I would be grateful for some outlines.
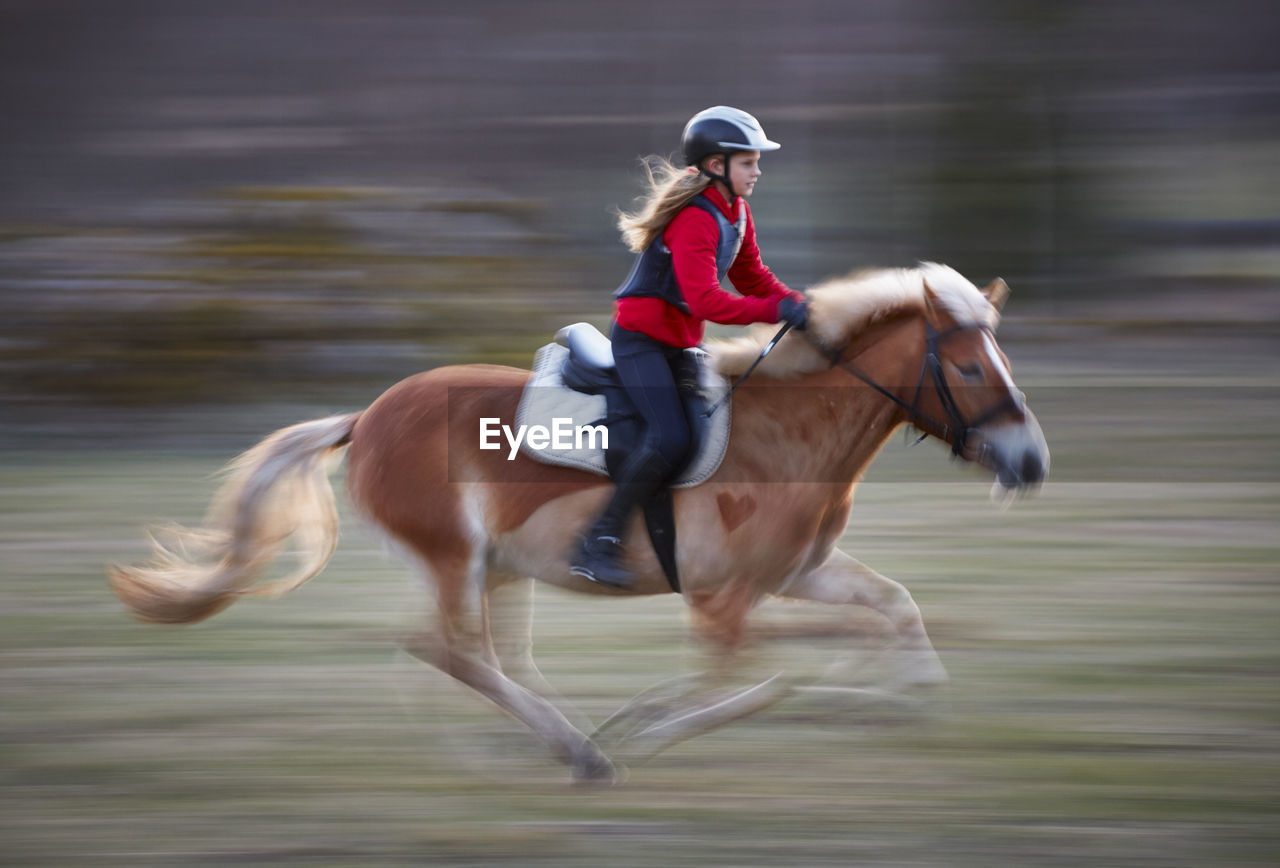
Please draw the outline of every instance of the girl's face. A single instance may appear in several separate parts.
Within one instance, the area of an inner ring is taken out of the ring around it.
[[[732,194],[749,198],[757,181],[762,173],[759,167],[760,151],[741,151],[730,154],[729,165],[729,178],[732,185]],[[723,174],[724,158],[717,156],[710,159],[708,168],[716,174]]]
[[[760,151],[746,151],[733,154],[729,162],[729,176],[734,194],[745,197],[750,196],[758,179],[762,173],[759,167]]]

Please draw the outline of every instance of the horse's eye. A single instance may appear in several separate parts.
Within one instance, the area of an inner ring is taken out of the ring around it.
[[[976,363],[956,364],[956,368],[961,377],[967,380],[980,380],[983,376],[983,369],[981,365]]]

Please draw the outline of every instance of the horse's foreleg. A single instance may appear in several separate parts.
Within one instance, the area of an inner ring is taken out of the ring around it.
[[[903,667],[899,681],[905,686],[929,686],[945,683],[947,675],[928,637],[919,608],[907,589],[899,583],[881,575],[838,549],[834,549],[823,564],[791,583],[782,594],[787,597],[831,604],[863,606],[872,609],[887,619],[896,631]]]
[[[705,678],[705,673],[689,673],[666,680],[643,690],[607,718],[593,733],[592,738],[600,744],[615,744],[621,742],[661,719],[669,715],[676,703],[693,693],[698,683]]]
[[[647,716],[631,729],[622,740],[629,753],[641,759],[651,757],[675,744],[764,711],[792,694],[795,687],[780,671],[760,683],[744,687],[740,686],[712,691],[698,690],[683,696],[679,702],[655,714],[652,707],[646,707]]]
[[[759,598],[746,583],[729,586],[714,594],[693,594],[687,598],[695,614],[695,621],[710,657],[703,671],[666,682],[640,694],[611,717],[600,729],[601,734],[624,746],[630,755],[649,757],[674,744],[763,711],[791,694],[794,685],[780,672],[757,683],[743,684],[740,651],[746,617]]]

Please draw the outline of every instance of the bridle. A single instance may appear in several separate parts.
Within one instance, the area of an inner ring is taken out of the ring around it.
[[[801,332],[813,347],[830,360],[830,367],[839,367],[877,391],[906,411],[908,424],[923,432],[916,444],[932,434],[945,442],[950,438],[953,456],[963,456],[972,432],[1003,413],[1022,413],[1026,403],[1021,396],[1008,395],[973,419],[966,419],[943,372],[939,348],[942,341],[954,335],[979,329],[993,335],[994,331],[990,326],[981,324],[958,324],[940,332],[925,320],[926,346],[914,395],[910,403],[903,400],[852,363],[842,358],[843,348],[832,350],[823,346],[807,331]],[[704,417],[709,417],[725,404],[733,393],[750,375],[792,327],[787,322],[767,344],[749,367],[714,405],[704,412]],[[926,375],[930,376],[948,421],[943,422],[922,411],[920,405]]]
[[[903,400],[875,380],[851,362],[842,359],[842,349],[824,352],[833,367],[839,367],[877,391],[906,411],[908,423],[922,432],[919,442],[931,434],[946,442],[950,438],[952,455],[963,456],[972,433],[994,418],[1006,413],[1021,413],[1025,407],[1021,396],[1007,395],[973,419],[967,419],[961,410],[943,371],[939,349],[941,342],[954,335],[979,329],[993,335],[991,326],[976,324],[957,325],[939,332],[926,320],[926,346],[914,395],[910,403]],[[947,419],[941,421],[922,411],[920,406],[926,375],[931,378]]]

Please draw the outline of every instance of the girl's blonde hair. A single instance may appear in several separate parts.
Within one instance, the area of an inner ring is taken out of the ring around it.
[[[681,168],[662,156],[651,156],[641,160],[647,176],[647,191],[637,200],[638,208],[632,212],[618,211],[617,225],[630,252],[637,253],[644,251],[665,228],[680,210],[706,189],[712,179],[700,173],[695,167]]]

